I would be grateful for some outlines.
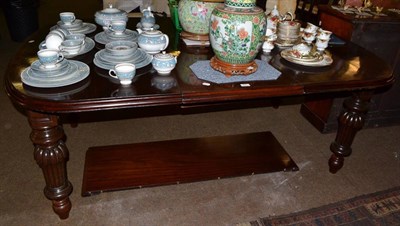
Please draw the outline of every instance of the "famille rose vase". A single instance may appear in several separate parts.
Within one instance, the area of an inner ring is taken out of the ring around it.
[[[192,0],[179,0],[178,11],[179,20],[184,32],[185,38],[193,39],[198,40],[204,39],[208,40],[209,34],[209,27],[210,17],[213,10],[217,5],[222,3],[224,0],[206,0],[202,1]]]
[[[266,21],[264,11],[260,8],[256,6],[255,0],[226,0],[224,4],[218,5],[213,11],[210,20],[210,44],[216,56],[211,61],[211,65],[214,69],[223,72],[226,76],[237,75],[245,75],[253,73],[257,70],[257,65],[254,60],[258,53],[262,44],[266,26]]]

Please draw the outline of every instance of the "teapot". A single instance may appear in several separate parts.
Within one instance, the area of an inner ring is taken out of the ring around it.
[[[168,47],[169,41],[169,37],[165,34],[158,30],[151,30],[147,31],[142,31],[139,35],[138,40],[138,44],[141,49],[150,54],[156,54],[164,50]]]
[[[155,18],[152,12],[150,7],[147,8],[142,11],[143,15],[140,21],[142,28],[146,29],[152,28],[155,24]]]
[[[267,29],[271,29],[272,31],[276,33],[276,30],[279,23],[283,21],[287,21],[289,16],[290,18],[290,20],[293,21],[294,17],[292,13],[290,12],[286,12],[282,17],[281,15],[277,8],[276,4],[273,9],[270,13],[267,18]]]

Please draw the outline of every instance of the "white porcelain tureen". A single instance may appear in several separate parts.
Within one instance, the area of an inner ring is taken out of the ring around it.
[[[128,21],[128,17],[126,12],[125,11],[114,8],[112,4],[110,4],[109,7],[95,13],[95,22],[101,26],[106,30],[111,21],[117,21],[115,20],[122,21]]]

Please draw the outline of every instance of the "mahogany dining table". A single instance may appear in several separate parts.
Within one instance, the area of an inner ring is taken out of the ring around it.
[[[67,219],[72,206],[69,197],[72,192],[72,186],[67,177],[67,163],[69,155],[61,118],[67,116],[73,118],[82,113],[89,113],[95,115],[113,110],[138,109],[148,109],[154,114],[154,109],[174,109],[174,113],[179,114],[189,109],[211,110],[219,106],[233,106],[237,108],[248,107],[247,103],[256,102],[268,102],[293,97],[321,98],[347,95],[343,110],[338,118],[339,126],[335,140],[330,145],[331,156],[328,162],[330,172],[335,173],[343,167],[345,157],[349,156],[352,151],[351,145],[357,132],[363,127],[365,114],[368,110],[369,102],[373,93],[391,85],[394,81],[392,68],[377,56],[351,42],[338,45],[330,45],[327,50],[332,54],[333,62],[330,66],[312,67],[297,65],[282,58],[279,53],[280,49],[276,48],[269,54],[260,53],[259,58],[265,61],[282,73],[276,80],[242,82],[219,84],[201,81],[188,67],[196,61],[210,59],[213,55],[211,47],[189,47],[182,42],[170,19],[158,19],[160,29],[170,37],[170,43],[167,51],[180,51],[176,67],[168,76],[164,76],[168,81],[163,80],[150,65],[137,70],[137,74],[131,86],[122,88],[114,79],[108,76],[108,71],[95,66],[93,62],[94,54],[105,46],[97,45],[91,52],[71,59],[85,62],[90,68],[90,75],[85,79],[75,84],[57,88],[37,88],[28,86],[21,81],[21,72],[37,59],[38,44],[43,40],[49,30],[41,30],[28,39],[10,61],[7,68],[5,78],[5,89],[10,99],[26,116],[32,130],[30,137],[34,147],[34,158],[43,172],[46,185],[44,191],[45,196],[52,201],[53,210],[62,219]],[[233,164],[224,166],[224,172],[239,166],[242,170],[253,165],[265,165],[266,154],[255,153],[255,163],[240,165],[240,159],[233,160]],[[185,176],[194,180],[209,179],[211,175],[201,176],[207,172],[191,169],[191,174],[199,174],[200,176],[184,175],[180,179],[185,182]],[[164,146],[170,152],[170,156],[174,156],[174,149],[179,146],[180,141],[173,141],[174,145]],[[230,172],[223,175],[232,176],[254,172],[252,168],[248,171]],[[132,27],[136,24],[137,20],[130,18],[128,25]],[[153,83],[157,80],[166,82],[158,85]],[[182,141],[190,146],[194,141]],[[223,157],[230,158],[229,150]],[[92,38],[99,30],[87,36]],[[259,141],[268,143],[268,139]],[[266,135],[273,140],[270,133]],[[211,170],[217,166],[206,168]],[[249,144],[243,143],[242,148]],[[239,158],[245,159],[245,154]],[[259,154],[263,158],[256,158]],[[295,168],[295,163],[290,166]]]

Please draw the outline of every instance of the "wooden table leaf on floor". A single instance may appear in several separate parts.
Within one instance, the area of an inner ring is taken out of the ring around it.
[[[137,70],[137,75],[130,86],[123,87],[108,75],[108,71],[97,67],[92,62],[98,47],[86,54],[72,59],[89,64],[90,72],[88,77],[76,84],[57,88],[41,88],[29,87],[21,82],[21,73],[36,57],[39,42],[44,38],[46,31],[42,31],[34,35],[18,52],[10,61],[5,75],[5,88],[12,102],[22,110],[28,119],[32,131],[30,137],[34,146],[34,157],[43,172],[46,184],[44,195],[52,201],[53,208],[62,220],[68,217],[71,207],[70,195],[72,191],[72,186],[67,177],[68,144],[75,141],[64,142],[66,135],[63,130],[61,118],[73,118],[78,122],[81,114],[101,115],[105,112],[137,110],[137,115],[153,115],[158,112],[167,112],[177,114],[200,111],[212,111],[218,108],[244,108],[256,103],[267,103],[285,98],[305,96],[319,98],[327,94],[335,96],[350,95],[344,103],[344,111],[339,117],[340,126],[336,138],[330,146],[332,156],[329,161],[329,170],[335,174],[343,165],[345,157],[351,154],[351,145],[358,130],[362,129],[364,116],[368,109],[368,103],[375,90],[393,84],[392,70],[384,61],[362,48],[352,43],[327,47],[333,58],[332,65],[321,67],[309,67],[294,64],[282,59],[277,48],[268,56],[259,55],[261,59],[266,60],[281,73],[277,80],[241,82],[224,84],[206,83],[195,76],[188,67],[196,61],[209,59],[214,55],[209,47],[186,47],[173,27],[172,22],[163,18],[158,20],[162,31],[169,36],[170,42],[167,52],[181,51],[176,68],[167,76],[169,81],[174,81],[171,86],[156,86],[154,81],[163,81],[150,65]],[[201,138],[137,144],[120,144],[102,147],[90,147],[87,154],[82,195],[89,195],[97,192],[211,179],[283,170],[295,170],[298,168],[270,131],[229,136]],[[146,162],[135,168],[130,163],[138,158]],[[111,170],[115,166],[119,166],[120,176],[116,176]],[[128,27],[134,28],[138,21],[130,19]],[[109,183],[101,178],[115,176]],[[104,169],[98,166],[104,163]]]

